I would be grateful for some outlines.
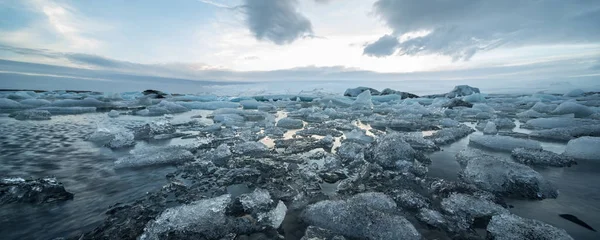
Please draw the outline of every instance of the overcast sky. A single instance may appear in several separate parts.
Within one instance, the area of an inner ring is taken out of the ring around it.
[[[600,0],[324,0],[112,0],[90,1],[34,0],[0,0],[0,59],[133,74],[216,81],[273,80],[285,78],[317,80],[328,79],[376,80],[415,79],[417,75],[440,79],[481,78],[511,79],[588,77],[591,81],[599,81],[600,71]],[[28,72],[26,68],[14,72]]]

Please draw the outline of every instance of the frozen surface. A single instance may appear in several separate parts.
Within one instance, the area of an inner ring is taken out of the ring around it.
[[[533,149],[542,149],[540,143],[536,141],[524,139],[520,139],[507,136],[491,135],[474,135],[470,137],[470,143],[478,146],[493,150],[510,152],[516,148],[523,147]]]
[[[564,154],[571,157],[578,159],[596,160],[600,160],[600,137],[579,137],[581,138],[574,139],[569,141]]]

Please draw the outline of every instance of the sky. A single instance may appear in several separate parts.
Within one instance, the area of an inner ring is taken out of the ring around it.
[[[483,80],[564,81],[574,79],[598,83],[600,79],[600,1],[594,0],[317,0],[116,0],[90,1],[46,0],[0,0],[0,59],[5,60],[0,66],[0,73],[91,77],[96,72],[221,82],[244,81],[378,81],[479,79]],[[41,63],[65,68],[40,67]]]

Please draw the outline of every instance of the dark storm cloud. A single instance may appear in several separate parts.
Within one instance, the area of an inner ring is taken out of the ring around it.
[[[502,46],[519,46],[528,45],[597,42],[600,38],[600,28],[596,26],[600,21],[600,1],[594,0],[489,0],[485,1],[477,0],[424,0],[420,1],[406,0],[378,0],[374,5],[374,12],[380,18],[394,31],[394,35],[399,36],[405,33],[422,30],[431,31],[431,34],[402,42],[399,46],[400,54],[414,55],[425,54],[440,54],[452,56],[456,59],[468,59],[479,51],[487,50]]]
[[[381,57],[393,55],[396,50],[399,44],[399,42],[397,38],[393,36],[389,35],[384,35],[376,41],[367,45],[364,49],[363,54],[368,56]]]
[[[297,0],[245,0],[245,4],[241,8],[246,16],[246,23],[257,40],[269,40],[278,45],[288,44],[305,35],[310,35],[312,32],[312,26],[309,20],[297,10]]]

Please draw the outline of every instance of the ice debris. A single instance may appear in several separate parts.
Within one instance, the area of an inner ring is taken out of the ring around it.
[[[587,117],[597,112],[588,107],[571,101],[567,101],[560,104],[552,113],[553,114],[559,115],[570,114],[574,114],[576,118],[580,118]]]
[[[421,236],[411,223],[402,216],[395,214],[396,210],[396,203],[389,197],[382,193],[371,192],[358,194],[346,200],[339,200],[335,201],[329,200],[318,202],[307,207],[303,214],[303,219],[308,223],[315,226],[333,231],[335,233],[350,237],[357,238],[392,240],[402,239],[406,240],[413,239],[421,239]]]
[[[42,178],[35,180],[26,180],[22,178],[5,178],[0,180],[0,206],[11,203],[24,203],[37,204],[46,203],[69,200],[73,199],[73,194],[66,191],[63,185],[54,178]]]
[[[460,176],[467,182],[476,185],[480,189],[507,196],[518,197],[530,199],[535,199],[556,198],[558,195],[558,191],[550,182],[546,180],[537,172],[525,165],[501,158],[489,155],[477,150],[472,150],[468,149],[460,152],[456,155],[456,159],[463,168]]]
[[[510,152],[516,148],[523,147],[531,149],[542,149],[542,148],[539,142],[532,140],[513,138],[514,137],[495,135],[474,135],[470,137],[470,143],[476,146],[498,151],[503,151]]]
[[[537,220],[523,218],[509,213],[505,214],[493,216],[487,227],[488,239],[499,240],[528,239],[550,239],[573,240],[573,239],[565,230],[557,228],[553,226]]]
[[[191,152],[184,148],[179,146],[170,146],[166,147],[147,147],[139,149],[132,150],[129,156],[122,157],[115,161],[115,167],[121,168],[146,166],[164,164],[171,164],[180,163],[193,160],[194,156]]]
[[[600,160],[600,137],[579,137],[581,138],[574,139],[569,141],[565,150],[564,155],[572,157],[576,159],[596,160]]]
[[[511,155],[515,161],[523,164],[530,165],[546,166],[561,167],[570,166],[576,164],[575,160],[571,157],[544,150],[539,149],[517,148],[512,151]]]

